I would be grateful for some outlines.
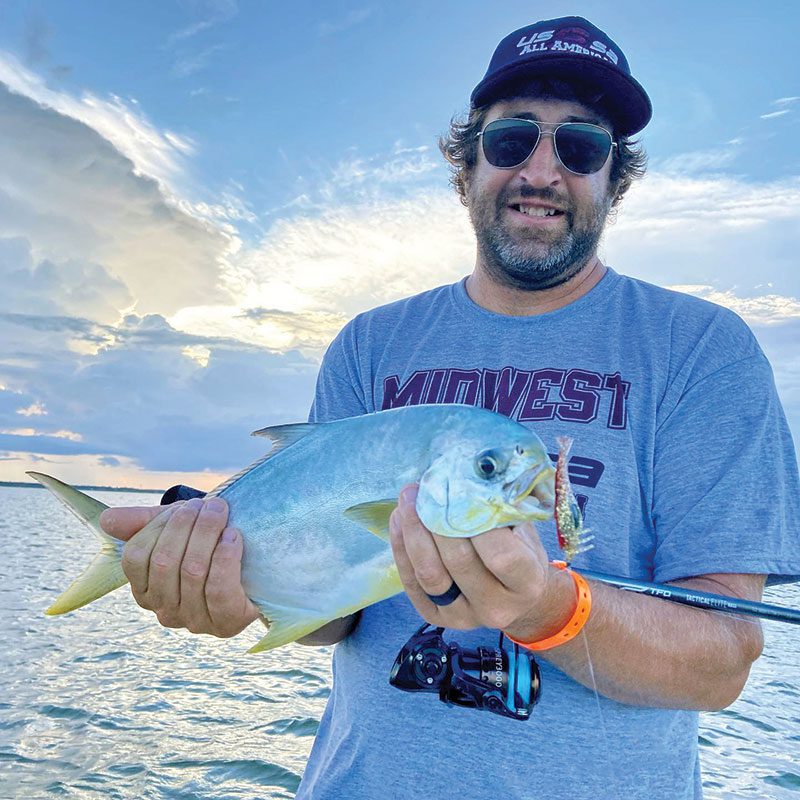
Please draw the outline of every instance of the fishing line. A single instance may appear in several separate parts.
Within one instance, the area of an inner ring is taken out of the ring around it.
[[[609,746],[609,736],[604,715],[602,709],[602,705],[596,679],[587,636],[584,629],[579,635],[583,642],[586,654],[587,664],[592,685],[597,713],[603,738],[604,747],[606,755],[606,764],[610,766],[607,772],[607,778],[613,778],[614,785],[618,787],[616,775],[617,771],[609,765],[615,760]]]

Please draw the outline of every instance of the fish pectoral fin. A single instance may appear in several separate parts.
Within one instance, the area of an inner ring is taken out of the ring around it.
[[[343,512],[346,517],[385,541],[389,542],[389,519],[392,513],[397,506],[397,500],[384,499],[360,504],[350,507]]]

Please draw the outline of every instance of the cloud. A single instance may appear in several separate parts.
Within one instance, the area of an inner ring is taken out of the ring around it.
[[[287,309],[302,312],[340,313],[348,317],[367,308],[462,276],[470,271],[474,260],[474,238],[464,211],[452,194],[443,190],[424,190],[411,200],[375,199],[347,207],[332,207],[319,213],[276,222],[257,248],[242,254],[235,267],[235,279],[242,288],[241,301],[243,306]]]
[[[71,292],[75,304],[85,299],[101,319],[110,319],[110,309],[99,310],[103,302],[121,311],[135,302],[138,311],[170,313],[191,302],[201,302],[216,285],[225,258],[239,247],[238,239],[227,227],[202,216],[189,202],[180,203],[146,169],[165,167],[165,160],[150,156],[148,163],[137,164],[95,128],[63,110],[71,104],[60,98],[61,111],[11,91],[0,83],[0,239],[17,241],[18,275],[30,289],[30,298],[48,304],[57,296],[62,310],[77,313],[67,300]],[[186,142],[154,132],[144,143],[159,141],[174,159],[186,150]],[[5,262],[6,276],[13,272],[13,263]],[[23,295],[24,286],[17,286],[11,292]],[[4,248],[13,246],[7,243],[0,245],[0,265]],[[177,161],[171,161],[167,172],[177,168]],[[131,134],[143,126],[132,123]]]
[[[742,297],[764,294],[754,286],[772,282],[773,294],[800,298],[800,272],[796,268],[796,254],[800,248],[800,177],[763,183],[745,182],[728,176],[710,177],[693,177],[665,175],[654,172],[633,188],[622,204],[616,221],[607,232],[603,248],[607,261],[622,271],[659,284],[703,284],[723,290],[736,288]]]
[[[144,469],[158,475],[219,475],[236,470],[263,452],[264,444],[246,436],[252,429],[305,418],[321,352],[345,321],[362,310],[456,279],[472,271],[475,240],[465,211],[444,184],[445,165],[426,148],[397,144],[389,154],[353,153],[332,168],[313,164],[297,182],[295,200],[276,211],[254,245],[242,243],[236,226],[262,224],[232,184],[218,197],[197,199],[183,191],[196,146],[187,136],[157,129],[132,103],[54,93],[31,74],[0,56],[0,79],[9,78],[15,91],[0,86],[0,317],[0,447],[8,458],[56,460],[63,473],[134,475]],[[798,334],[800,276],[795,265],[800,242],[800,178],[755,183],[716,173],[732,163],[742,141],[661,166],[632,190],[603,243],[603,258],[618,270],[664,285],[682,284],[686,290],[733,308],[749,320],[771,358],[794,425],[800,421],[800,364],[786,336]]]
[[[0,52],[0,84],[4,84],[3,93],[12,92],[28,99],[44,111],[48,110],[81,123],[109,142],[132,162],[136,172],[153,178],[167,187],[182,173],[184,165],[181,149],[176,147],[141,113],[117,96],[105,100],[86,92],[79,98],[49,88],[41,77],[22,66],[11,54]]]
[[[238,0],[194,0],[188,4],[194,13],[202,18],[171,34],[168,38],[168,45],[173,45],[194,37],[200,33],[232,18],[238,13]]]
[[[196,53],[187,54],[177,59],[173,66],[172,73],[175,77],[182,78],[188,77],[206,68],[214,55],[226,48],[221,44],[215,44],[207,47]]]
[[[752,325],[768,325],[785,322],[795,318],[800,319],[800,299],[771,294],[753,297],[741,297],[732,291],[720,291],[711,286],[695,285],[674,285],[667,288],[697,296],[732,310]]]
[[[720,147],[682,153],[655,161],[652,165],[661,173],[683,175],[693,175],[719,171],[731,166],[739,156],[741,152],[742,139],[733,139]]]
[[[780,117],[790,113],[790,109],[785,109],[777,111],[768,113],[759,116],[762,119],[770,119]]]
[[[0,239],[0,283],[5,289],[0,295],[0,311],[35,314],[83,314],[96,319],[110,321],[118,317],[119,309],[132,306],[133,299],[124,283],[108,273],[104,267],[96,263],[67,260],[59,263],[46,259],[34,264],[30,242],[22,237]]]
[[[25,55],[25,62],[32,66],[42,65],[48,61],[50,57],[49,45],[52,38],[52,28],[43,17],[35,13],[29,13],[25,19],[24,33]]]
[[[4,387],[0,392],[0,449],[9,452],[122,459],[144,470],[231,473],[264,452],[264,443],[249,439],[248,433],[266,425],[304,420],[310,404],[318,363],[294,351],[278,353],[232,343],[204,340],[210,353],[205,367],[183,352],[186,342],[200,340],[173,330],[160,318],[129,319],[120,338],[89,354],[75,352],[51,337],[53,327],[62,333],[86,330],[86,321],[52,319],[50,327],[30,318],[0,318],[0,334],[5,342],[13,324],[25,326],[28,349],[17,359],[5,357],[1,370]],[[47,410],[47,414],[21,418],[17,410],[36,406]]]
[[[341,33],[364,22],[373,14],[375,9],[372,7],[351,10],[343,17],[335,21],[324,21],[318,24],[317,28],[317,32],[320,37],[323,37]]]
[[[773,105],[787,105],[795,103],[800,101],[800,96],[791,96],[779,98],[773,101]]]

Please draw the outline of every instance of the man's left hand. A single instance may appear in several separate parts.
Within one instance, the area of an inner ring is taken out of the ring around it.
[[[432,625],[455,629],[468,629],[480,627],[499,629],[522,641],[535,641],[556,633],[567,621],[575,607],[575,592],[571,577],[549,565],[547,554],[532,523],[494,529],[471,538],[451,538],[432,534],[420,521],[415,508],[417,485],[410,485],[402,490],[397,508],[390,518],[390,538],[395,560],[407,594],[420,615]],[[454,581],[462,592],[450,605],[438,606],[428,596],[446,593]]]

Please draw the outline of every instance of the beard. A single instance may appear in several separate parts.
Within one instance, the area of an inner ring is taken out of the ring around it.
[[[523,199],[535,198],[553,204],[564,210],[565,229],[558,231],[523,231],[513,232],[503,226],[502,215],[508,204],[508,195],[502,192],[493,203],[491,198],[470,198],[469,211],[478,244],[478,249],[489,276],[497,282],[511,288],[533,291],[552,288],[566,282],[580,271],[596,251],[611,207],[611,197],[586,209],[576,210],[573,206],[565,207],[564,200],[552,189],[523,187],[514,194]]]

